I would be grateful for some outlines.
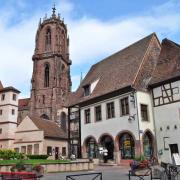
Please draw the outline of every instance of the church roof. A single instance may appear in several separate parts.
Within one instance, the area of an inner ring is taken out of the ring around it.
[[[24,110],[29,110],[29,106],[30,98],[27,98],[23,99],[19,99],[18,104],[18,110],[21,110],[19,111]]]
[[[163,83],[163,82],[174,79],[180,79],[180,45],[177,44],[170,40],[166,39],[165,38],[162,42],[162,47],[160,55],[158,59],[157,65],[153,73],[153,76],[150,83],[150,86],[156,86]]]
[[[63,139],[67,139],[67,134],[57,125],[58,124],[50,120],[43,119],[41,118],[29,116],[31,117],[29,117],[33,122],[39,129],[44,131],[44,137],[47,138]]]
[[[144,38],[122,50],[93,65],[80,85],[80,86],[75,93],[70,94],[70,100],[69,105],[74,105],[106,94],[110,93],[114,91],[128,87],[133,87],[136,83],[134,83],[138,80],[142,80],[141,77],[138,77],[138,74],[142,68],[141,67],[151,42],[155,38],[156,41],[160,49],[160,45],[156,35],[154,33]],[[97,80],[99,80],[92,93],[88,96],[84,96],[84,87],[91,84],[93,82]]]

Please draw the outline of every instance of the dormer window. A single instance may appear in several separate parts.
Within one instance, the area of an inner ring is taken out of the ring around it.
[[[86,96],[90,95],[90,85],[86,85],[85,87],[84,85],[84,96]]]

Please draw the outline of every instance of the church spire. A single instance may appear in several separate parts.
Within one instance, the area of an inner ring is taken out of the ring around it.
[[[52,17],[56,17],[56,13],[55,15],[56,12],[55,3],[52,9]]]

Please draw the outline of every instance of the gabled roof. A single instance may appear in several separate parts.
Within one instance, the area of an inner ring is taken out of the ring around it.
[[[19,111],[24,110],[29,110],[29,106],[30,98],[26,98],[24,99],[19,99],[18,104],[18,109]]]
[[[162,42],[162,47],[160,55],[158,59],[157,65],[153,73],[153,76],[150,82],[150,86],[156,86],[163,83],[163,82],[174,79],[180,79],[180,45],[177,44],[170,40],[166,39],[165,38]]]
[[[29,117],[33,122],[39,129],[44,131],[44,137],[47,138],[63,139],[67,139],[67,134],[54,122],[50,120],[43,119],[36,117],[29,116]]]
[[[154,33],[144,38],[122,50],[93,65],[88,73],[77,90],[75,94],[70,94],[70,105],[76,104],[85,101],[110,93],[117,90],[125,88],[129,86],[133,86],[135,82],[137,77],[141,78],[137,76],[139,72],[151,42],[155,38],[156,42],[160,48],[159,42],[156,35]],[[84,91],[83,87],[89,84],[98,79],[99,79],[99,81],[93,91],[91,95],[84,97]]]
[[[8,87],[7,87],[0,89],[0,92],[7,92],[12,91],[18,93],[20,93],[20,91],[15,88],[11,86],[10,86]]]

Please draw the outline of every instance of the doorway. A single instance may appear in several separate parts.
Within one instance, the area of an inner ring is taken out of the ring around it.
[[[107,148],[107,160],[113,160],[114,158],[114,143],[112,138],[108,135],[104,135],[104,137],[103,135],[100,141],[101,146],[105,148],[106,150]]]
[[[174,154],[179,154],[178,145],[179,144],[169,144],[171,153],[171,155]]]
[[[56,160],[59,159],[59,147],[55,147],[55,158]]]
[[[143,147],[144,155],[145,157],[150,159],[151,158],[153,157],[153,152],[154,154],[153,150],[154,152],[153,147],[153,136],[148,130],[143,136]]]
[[[128,133],[124,133],[120,136],[119,141],[121,156],[121,159],[133,159],[135,156],[135,144],[132,136]]]

